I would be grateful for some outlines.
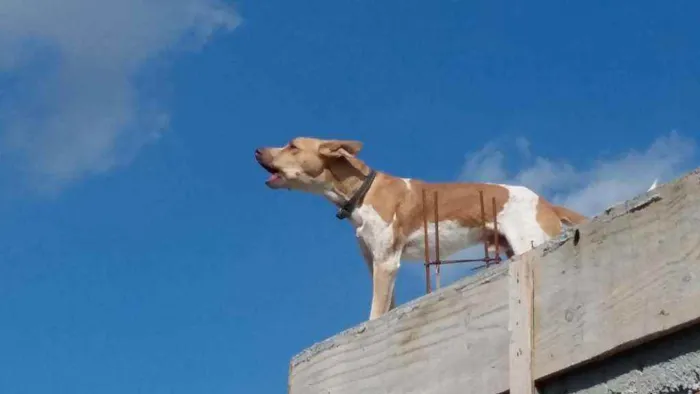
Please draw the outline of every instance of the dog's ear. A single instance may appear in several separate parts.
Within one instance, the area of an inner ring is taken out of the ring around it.
[[[347,140],[332,140],[321,143],[319,147],[319,153],[324,156],[331,157],[341,157],[349,155],[353,156],[357,155],[362,148],[363,144],[359,141]]]

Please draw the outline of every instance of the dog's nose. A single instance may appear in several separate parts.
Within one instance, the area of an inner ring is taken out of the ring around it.
[[[255,151],[255,156],[256,158],[260,158],[262,154],[262,152],[261,148],[257,148]]]

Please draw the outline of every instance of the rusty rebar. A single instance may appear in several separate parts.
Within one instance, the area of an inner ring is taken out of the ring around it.
[[[479,192],[481,211],[481,216],[482,222],[481,220],[483,234],[484,234],[483,238],[484,254],[484,258],[485,260],[489,259],[488,245],[486,239],[485,234],[486,236],[486,217],[484,203],[484,195],[483,190],[480,190]]]
[[[425,261],[426,285],[426,293],[431,293],[430,267],[430,259],[428,237],[428,217],[427,219],[428,211],[426,193],[426,191],[424,188],[422,191],[423,212],[424,230],[424,239]]]
[[[449,264],[461,263],[472,262],[483,262],[486,260],[483,258],[477,258],[473,259],[464,259],[444,260],[440,261],[440,265]],[[437,263],[431,262],[431,266],[432,265]],[[489,260],[493,260],[490,257]]]
[[[495,250],[495,256],[496,261],[500,261],[500,239],[498,231],[496,200],[494,196],[492,199],[492,206],[494,234]]]
[[[436,278],[436,288],[440,288],[440,264],[441,262],[439,244],[439,224],[438,201],[438,192],[435,190],[433,194],[434,198],[434,216],[435,238],[435,244]]]
[[[441,260],[439,250],[439,212],[438,191],[433,192],[434,203],[435,253],[435,260],[431,260],[430,256],[428,236],[428,207],[427,203],[426,190],[422,190],[423,206],[423,219],[424,235],[425,257],[426,289],[426,293],[430,293],[432,282],[430,268],[431,264],[436,266],[436,289],[440,287],[440,268],[442,264],[450,264],[472,262],[482,262],[485,263],[471,269],[475,270],[483,268],[488,268],[490,264],[495,264],[500,263],[500,237],[498,231],[496,201],[495,197],[492,197],[492,203],[493,225],[495,248],[496,255],[492,258],[489,253],[488,244],[486,213],[483,191],[479,191],[481,214],[481,226],[484,233],[482,240],[484,247],[484,257],[477,259],[467,259]]]

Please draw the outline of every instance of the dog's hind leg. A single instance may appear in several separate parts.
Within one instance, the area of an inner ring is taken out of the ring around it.
[[[481,242],[486,243],[489,253],[496,253],[497,249],[498,249],[498,254],[505,254],[508,259],[512,258],[514,254],[512,248],[508,242],[506,237],[499,231],[499,233],[496,240],[495,239],[493,230],[488,230],[481,236]],[[496,248],[497,243],[499,248]]]
[[[520,255],[545,242],[551,238],[538,219],[542,219],[538,207],[540,204],[540,197],[530,190],[524,187],[516,186],[508,186],[510,197],[497,217],[499,230],[505,237],[512,250],[515,255]],[[547,211],[549,213],[553,214],[553,212]]]
[[[526,225],[521,221],[517,221],[514,223],[506,221],[501,225],[501,230],[507,241],[510,246],[510,254],[509,259],[513,255],[519,255],[524,253],[535,247],[536,247],[550,239],[550,237],[538,224]]]

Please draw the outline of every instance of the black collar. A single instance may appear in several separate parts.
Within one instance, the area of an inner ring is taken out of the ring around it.
[[[348,218],[357,207],[358,203],[362,200],[370,188],[376,175],[376,171],[372,169],[365,179],[360,187],[355,193],[348,201],[341,205],[336,215],[337,218],[341,220]]]

